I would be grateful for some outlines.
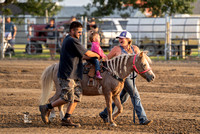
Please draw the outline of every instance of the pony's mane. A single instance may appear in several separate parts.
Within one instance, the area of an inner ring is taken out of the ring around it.
[[[119,72],[118,74],[119,70],[121,74],[123,68],[125,70],[125,73],[127,69],[125,65],[127,64],[127,61],[130,56],[133,56],[133,54],[122,54],[124,55],[120,55],[113,58],[109,60],[107,60],[107,67],[110,72],[118,76],[119,76]]]
[[[127,69],[126,65],[129,58],[130,57],[136,55],[134,54],[122,54],[124,55],[120,55],[115,57],[111,59],[106,61],[108,70],[112,73],[118,76],[120,75],[118,74],[123,72],[122,71],[123,68],[126,73]],[[144,57],[150,65],[152,62],[150,58],[144,53]]]
[[[148,63],[151,64],[152,62],[152,61],[146,54],[145,52],[144,55],[144,56]]]

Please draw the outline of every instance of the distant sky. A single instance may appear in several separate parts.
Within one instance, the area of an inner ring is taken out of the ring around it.
[[[94,0],[63,0],[62,4],[61,2],[60,5],[67,6],[85,6],[89,3],[92,3],[90,2]]]

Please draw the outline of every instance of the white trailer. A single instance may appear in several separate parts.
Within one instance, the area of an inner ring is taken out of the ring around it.
[[[126,30],[128,30],[132,35],[132,37],[136,44],[141,48],[150,51],[149,55],[152,55],[163,54],[164,52],[166,36],[166,18],[131,18],[129,19],[128,20]],[[170,19],[171,39],[172,43],[172,47],[171,47],[173,54],[177,54],[178,52],[178,48],[181,44],[182,40],[186,42],[185,50],[188,55],[190,53],[192,48],[197,48],[199,43],[200,37],[199,32],[200,34],[200,18],[185,17],[181,17],[181,18],[176,17]]]

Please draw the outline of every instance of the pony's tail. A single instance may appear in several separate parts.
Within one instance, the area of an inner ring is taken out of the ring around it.
[[[53,75],[54,69],[56,65],[56,62],[55,64],[48,66],[43,72],[41,76],[41,85],[42,91],[40,99],[40,105],[43,105],[47,103],[48,99],[50,94],[53,89]]]

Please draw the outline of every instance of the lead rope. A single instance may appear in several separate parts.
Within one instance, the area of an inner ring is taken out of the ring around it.
[[[136,114],[135,106],[136,108],[135,99],[135,92],[133,95],[133,107],[134,105],[133,112],[133,121],[135,125],[135,112]],[[135,76],[135,72],[133,70],[133,77],[132,82],[133,80],[133,85],[134,87],[132,88],[135,88],[135,79],[137,76],[138,75]]]

